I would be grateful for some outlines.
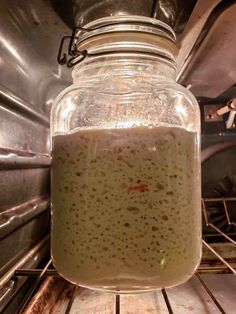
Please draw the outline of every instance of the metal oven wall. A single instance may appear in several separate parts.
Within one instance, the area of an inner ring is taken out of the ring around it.
[[[57,65],[56,56],[60,37],[69,31],[67,27],[57,15],[51,6],[45,1],[31,1],[3,0],[0,4],[1,27],[0,32],[0,253],[0,277],[7,271],[37,242],[49,232],[49,166],[50,162],[49,151],[49,111],[55,95],[62,89],[70,83],[69,74]]]

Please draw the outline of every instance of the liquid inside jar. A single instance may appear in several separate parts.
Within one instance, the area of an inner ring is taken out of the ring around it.
[[[201,252],[200,178],[197,145],[197,134],[180,128],[160,127],[136,127],[119,129],[76,129],[71,134],[53,136],[52,166],[52,253],[54,266],[63,277],[72,282],[90,288],[123,293],[150,290],[177,285],[190,278],[199,264]]]

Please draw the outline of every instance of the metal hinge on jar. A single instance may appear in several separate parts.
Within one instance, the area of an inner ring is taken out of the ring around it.
[[[100,25],[96,27],[91,28],[87,28],[79,26],[75,27],[72,32],[72,36],[63,36],[59,48],[57,60],[59,64],[63,65],[66,64],[70,68],[81,62],[85,57],[92,57],[111,54],[124,53],[140,53],[140,49],[130,49],[126,50],[122,49],[118,49],[106,51],[88,52],[87,49],[78,50],[78,42],[80,38],[78,36],[78,32],[83,35],[83,33],[88,33],[93,31],[100,30],[103,35],[105,34],[124,33],[124,34],[137,32],[133,29],[127,30],[118,29],[107,32],[105,29],[106,27],[118,25],[132,25],[152,27],[160,30],[160,34],[158,34],[158,37],[168,40],[171,43],[175,45],[175,38],[173,34],[173,30],[168,29],[168,26],[161,25],[165,23],[160,22],[160,24],[156,25],[143,21],[132,21],[129,20],[125,21],[114,21],[107,23],[104,25]],[[160,54],[154,51],[142,50],[141,53],[143,54],[155,56]],[[170,61],[173,59],[166,55],[161,56]],[[69,41],[67,51],[65,48],[65,44]],[[146,33],[146,31],[140,31],[139,29],[139,33]],[[91,35],[91,38],[98,36],[97,35]]]

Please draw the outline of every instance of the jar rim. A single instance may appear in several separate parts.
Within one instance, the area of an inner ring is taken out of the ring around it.
[[[160,36],[170,40],[176,44],[176,37],[175,33],[171,27],[167,24],[159,20],[153,18],[136,15],[123,15],[121,16],[114,16],[104,17],[90,22],[83,27],[83,29],[88,31],[84,32],[83,30],[78,32],[78,43],[79,43],[89,38],[102,34],[117,32],[138,32],[150,34]]]
[[[75,56],[75,64],[81,60],[86,56],[93,56],[105,54],[126,52],[127,53],[139,53],[153,55],[169,59],[171,62],[175,63],[175,58],[178,53],[175,34],[173,30],[170,26],[163,22],[152,18],[132,15],[125,16],[116,16],[101,18],[87,24],[82,28],[78,28],[80,29],[76,37],[74,54]]]

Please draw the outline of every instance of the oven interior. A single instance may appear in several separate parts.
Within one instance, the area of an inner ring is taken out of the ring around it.
[[[236,129],[235,124],[236,100],[236,1],[228,0],[193,0],[189,1],[177,0],[116,1],[112,0],[40,0],[36,1],[24,0],[2,0],[0,4],[1,27],[0,32],[0,194],[0,313],[85,313],[125,313],[236,313],[236,278]],[[202,172],[203,260],[197,272],[187,283],[180,286],[151,293],[121,296],[101,293],[74,286],[62,279],[53,267],[50,258],[50,204],[49,200],[50,192],[49,178],[50,168],[49,114],[51,106],[57,94],[71,83],[70,70],[57,64],[57,54],[62,37],[71,34],[74,27],[83,25],[97,18],[117,14],[134,14],[153,17],[162,20],[172,26],[176,32],[180,51],[177,61],[179,66],[178,81],[192,91],[198,100],[201,112],[202,132]]]

